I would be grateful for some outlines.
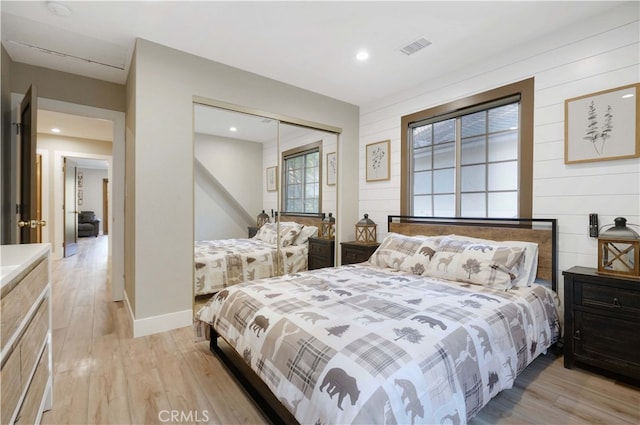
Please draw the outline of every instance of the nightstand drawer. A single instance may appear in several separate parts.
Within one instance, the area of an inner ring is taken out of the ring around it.
[[[343,242],[341,244],[341,261],[342,265],[352,264],[366,262],[377,248],[381,244],[377,243],[373,243]]]
[[[308,243],[308,269],[311,270],[329,267],[333,267],[335,263],[334,262],[335,242],[333,239],[313,238],[309,238]]]
[[[640,351],[640,334],[638,330],[639,322],[615,318],[604,315],[583,311],[575,311],[572,339],[574,348],[573,352],[577,360],[589,363],[605,363],[608,369],[631,377],[640,380],[640,359],[638,355]]]
[[[311,243],[310,245],[309,243],[309,255],[312,256],[328,257],[331,256],[332,247],[330,245],[326,244],[315,243]]]
[[[368,260],[370,256],[368,252],[356,249],[349,248],[347,247],[342,249],[342,255],[343,263],[347,263],[350,264],[364,262]]]
[[[580,305],[625,310],[633,313],[640,314],[640,292],[622,288],[604,285],[593,284],[584,282],[581,286],[581,291],[577,291],[576,295],[575,304]]]

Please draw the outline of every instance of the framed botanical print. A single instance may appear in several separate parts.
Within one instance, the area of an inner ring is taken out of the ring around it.
[[[373,181],[390,180],[390,140],[386,140],[379,142],[373,143],[366,145],[366,181],[369,182]]]
[[[565,164],[599,161],[640,157],[640,101],[639,92],[640,84],[633,84],[589,94],[565,100]]]
[[[326,159],[327,165],[327,185],[332,186],[336,184],[337,176],[337,152],[333,152],[326,155],[327,161]]]
[[[277,189],[277,166],[272,166],[274,167],[268,167],[266,170],[266,185],[267,191],[276,191]]]

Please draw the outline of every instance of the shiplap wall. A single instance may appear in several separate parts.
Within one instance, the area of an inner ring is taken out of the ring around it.
[[[382,101],[361,107],[359,173],[360,215],[367,212],[378,225],[378,240],[386,234],[387,215],[400,213],[400,156],[401,116],[524,79],[535,76],[533,215],[540,218],[557,218],[559,222],[559,269],[563,270],[574,265],[595,266],[597,257],[597,240],[588,237],[588,214],[594,212],[600,215],[600,225],[611,223],[616,216],[624,216],[632,223],[640,223],[640,158],[564,165],[564,99],[639,82],[640,78],[640,2],[629,2],[594,20],[590,20],[547,36],[457,73],[453,73]],[[391,139],[391,180],[382,182],[365,182],[365,145],[387,139]],[[427,50],[418,54],[429,54]]]

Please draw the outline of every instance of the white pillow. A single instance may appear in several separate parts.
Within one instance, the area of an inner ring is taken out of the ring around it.
[[[452,234],[447,237],[455,239],[471,241],[476,243],[499,244],[524,248],[524,262],[517,278],[512,282],[512,286],[531,286],[531,284],[535,282],[537,276],[538,258],[538,253],[539,249],[538,244],[532,242],[518,241],[496,241]]]
[[[513,282],[519,276],[524,260],[524,248],[499,244],[444,237],[440,243],[424,274],[430,276],[460,282],[493,287],[508,290],[513,286]]]
[[[310,237],[316,237],[318,233],[318,228],[315,226],[310,226],[304,225],[299,234],[295,240],[294,240],[292,245],[305,245]]]

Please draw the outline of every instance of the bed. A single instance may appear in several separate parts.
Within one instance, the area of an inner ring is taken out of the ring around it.
[[[253,238],[245,238],[218,240],[203,240],[195,241],[194,248],[194,296],[201,296],[215,293],[228,287],[242,282],[306,270],[308,255],[308,238],[316,236],[321,224],[321,215],[303,215],[281,214],[279,227],[277,223],[268,223],[262,226]]]
[[[344,424],[349,423],[466,423],[501,390],[511,388],[518,373],[560,338],[559,302],[556,296],[555,233],[556,222],[552,219],[493,220],[441,219],[389,216],[389,234],[367,263],[303,272],[236,285],[217,294],[197,313],[195,326],[200,336],[209,338],[212,351],[221,357],[242,381],[249,382],[254,396],[267,412],[286,423]]]

